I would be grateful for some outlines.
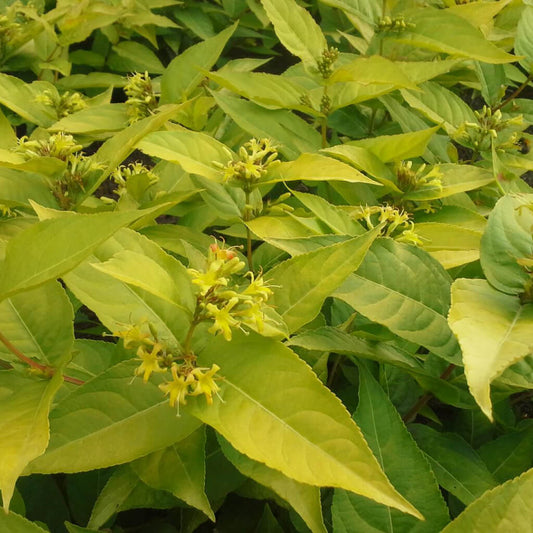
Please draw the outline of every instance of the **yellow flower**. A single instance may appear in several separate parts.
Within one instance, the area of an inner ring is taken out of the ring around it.
[[[189,393],[189,385],[195,380],[191,372],[185,377],[182,375],[178,375],[178,370],[179,368],[177,364],[172,364],[171,370],[173,381],[158,385],[159,387],[165,394],[165,396],[169,395],[169,403],[171,407],[175,406],[177,401],[178,416],[179,414],[179,404],[186,405],[186,397]]]
[[[141,359],[142,361],[141,365],[135,370],[135,375],[139,376],[144,373],[143,380],[146,383],[153,372],[164,372],[167,370],[160,367],[158,355],[163,347],[160,343],[155,343],[151,352],[147,351],[144,346],[139,346],[137,354]]]
[[[243,291],[242,295],[248,295],[254,297],[263,302],[267,300],[273,293],[271,289],[267,286],[264,283],[263,277],[261,275],[254,279],[254,275],[252,272],[248,272],[248,275],[250,275],[251,281],[249,286]]]
[[[196,368],[192,370],[190,376],[193,376],[195,380],[192,385],[192,390],[190,394],[193,396],[204,394],[208,405],[213,404],[212,394],[217,393],[220,388],[213,379],[214,374],[220,370],[219,366],[213,363],[211,369],[201,368]],[[203,371],[208,370],[207,373]]]
[[[235,297],[230,299],[228,303],[221,309],[213,304],[207,304],[206,308],[211,318],[215,319],[212,327],[210,327],[208,331],[216,335],[220,331],[226,340],[230,341],[232,337],[231,328],[239,325],[239,323],[230,313],[233,307],[238,303],[239,299]]]

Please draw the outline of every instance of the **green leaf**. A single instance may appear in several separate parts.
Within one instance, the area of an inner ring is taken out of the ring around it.
[[[287,325],[290,333],[294,332],[317,316],[324,301],[346,278],[353,271],[358,267],[378,233],[372,230],[359,237],[298,256],[280,263],[268,272],[267,279],[272,286],[279,287],[275,291],[272,299],[272,303]]]
[[[487,492],[481,497],[470,505],[452,522],[445,529],[441,533],[463,533],[467,531],[489,531],[493,533],[507,533],[511,531],[529,531],[533,522],[533,513],[530,503],[533,492],[533,468],[519,476]]]
[[[41,221],[22,231],[8,242],[6,249],[6,258],[0,266],[0,298],[5,298],[23,290],[29,289],[49,280],[57,278],[74,268],[98,246],[120,228],[140,217],[143,211],[135,212],[109,213],[100,213],[96,215],[76,214]]]
[[[413,517],[405,515],[389,507],[379,506],[363,497],[338,490],[335,491],[332,513],[335,532],[367,531],[374,530],[384,531],[435,532],[449,522],[448,511],[439,489],[437,482],[424,455],[418,448],[403,423],[397,411],[386,394],[364,365],[359,365],[359,402],[354,418],[383,469],[400,493],[418,509],[426,519],[422,522]]]
[[[178,498],[184,501],[189,505],[201,511],[213,521],[215,517],[204,490],[205,470],[205,427],[201,427],[179,442],[161,450],[152,453],[135,461],[130,465],[143,482],[153,488],[170,492]]]
[[[496,378],[510,365],[531,354],[533,345],[533,304],[521,305],[519,297],[502,293],[493,288],[487,281],[476,279],[457,279],[452,286],[452,304],[448,319],[451,328],[457,337],[462,350],[466,377],[470,391],[485,415],[492,421],[492,403],[490,397],[490,384]]]
[[[0,433],[3,437],[0,441],[0,488],[2,493],[4,510],[8,512],[16,481],[28,464],[35,458],[41,456],[47,447],[49,440],[49,429],[48,414],[53,397],[63,382],[61,373],[57,373],[49,380],[22,376],[13,371],[2,371],[0,375],[0,396],[1,400],[0,415]]]
[[[195,298],[190,277],[182,264],[169,255],[159,254],[159,262],[142,253],[129,250],[116,252],[109,260],[102,263],[94,263],[93,267],[127,284],[139,288],[176,305],[192,315],[195,304]]]
[[[333,294],[370,319],[387,327],[394,333],[407,340],[422,345],[437,355],[455,364],[459,363],[459,348],[446,320],[450,300],[449,289],[451,280],[440,264],[425,252],[415,247],[395,242],[391,239],[380,239],[373,244],[358,270]]]
[[[459,435],[452,433],[441,433],[427,426],[416,424],[412,424],[409,428],[418,445],[425,453],[440,486],[455,496],[467,506],[486,491],[497,485],[496,481],[491,474],[482,460],[472,447]]]
[[[128,126],[128,117],[126,104],[105,104],[80,110],[67,116],[50,126],[49,131],[63,131],[75,134],[95,134],[105,132],[113,132],[122,130]]]
[[[355,146],[365,148],[371,152],[380,159],[383,163],[395,162],[422,156],[427,148],[427,144],[440,127],[435,127],[413,132],[391,135],[387,135],[348,142],[345,146]]]
[[[326,326],[315,330],[306,331],[290,338],[286,345],[293,346],[298,346],[309,350],[326,351],[351,356],[366,358],[377,361],[398,366],[407,369],[414,369],[421,370],[421,366],[412,355],[384,342],[374,342],[351,335],[333,327]]]
[[[516,55],[524,57],[518,61],[527,72],[531,72],[533,67],[533,5],[529,4],[524,6],[516,28],[516,35],[514,43],[515,51]]]
[[[96,313],[103,325],[112,332],[122,331],[129,325],[147,321],[156,329],[159,338],[172,347],[179,347],[185,336],[190,324],[194,304],[192,299],[191,286],[183,276],[183,267],[150,240],[129,229],[119,232],[111,239],[96,249],[93,255],[71,272],[64,276],[64,281],[80,301]],[[142,254],[146,257],[142,262],[156,263],[158,273],[162,270],[169,272],[178,283],[177,288],[180,292],[180,306],[153,295],[153,288],[149,291],[144,290],[141,285],[142,280],[136,279],[134,284],[130,285],[98,270],[93,266],[110,259],[116,254],[122,254],[126,252]]]
[[[47,533],[47,530],[43,529],[36,524],[26,519],[19,515],[12,512],[8,514],[4,512],[0,511],[0,527],[5,531],[11,533]]]
[[[521,265],[517,264],[517,260],[533,256],[533,239],[531,229],[533,222],[533,211],[530,207],[533,203],[533,195],[528,195],[507,195],[500,199],[490,214],[487,227],[481,241],[481,264],[487,280],[497,289],[509,294],[519,294],[523,292],[526,285],[530,281],[530,276]]]
[[[514,477],[527,470],[533,466],[533,426],[530,420],[526,420],[527,424],[518,431],[513,431],[500,436],[495,439],[484,444],[479,448],[478,453],[486,464],[489,470],[500,484]]]
[[[307,68],[315,67],[323,52],[327,47],[327,43],[320,27],[314,20],[309,12],[293,0],[260,0],[274,28],[275,33],[285,48],[294,55],[300,58]]]
[[[475,65],[477,74],[481,85],[481,93],[487,105],[494,107],[502,99],[503,95],[502,87],[506,85],[505,71],[503,65],[493,65],[477,61]]]
[[[176,131],[154,132],[146,136],[138,145],[138,149],[151,156],[177,163],[187,172],[204,176],[215,181],[222,181],[223,173],[220,168],[216,167],[213,162],[224,164],[233,158],[233,152],[222,143],[207,134],[183,129],[183,131]]]
[[[427,118],[435,123],[443,126],[449,135],[453,134],[460,125],[465,122],[476,122],[476,119],[470,107],[458,96],[450,90],[435,82],[426,82],[420,85],[420,90],[416,91],[405,89],[400,90],[402,95],[410,107],[418,110]]]
[[[219,435],[218,439],[223,453],[242,474],[267,487],[272,490],[281,498],[290,504],[305,522],[312,532],[325,533],[327,531],[323,522],[319,488],[294,481],[278,471],[272,469],[261,463],[255,461],[240,453]]]
[[[0,202],[7,207],[18,207],[23,206],[29,208],[31,205],[29,201],[30,199],[44,206],[48,207],[57,208],[58,204],[56,199],[51,191],[50,186],[46,179],[42,175],[24,170],[0,167]]]
[[[0,302],[0,331],[13,345],[25,355],[42,363],[49,366],[57,366],[65,363],[70,356],[74,340],[73,323],[73,310],[70,301],[61,285],[55,281],[49,281],[41,286],[15,295],[10,298]],[[4,345],[0,343],[0,354],[3,359],[15,361],[14,356]]]
[[[108,65],[111,70],[122,72],[148,72],[154,74],[162,74],[165,69],[158,57],[150,48],[137,42],[132,40],[122,41],[113,46],[107,60]]]
[[[228,94],[212,93],[215,100],[222,110],[227,114],[244,130],[251,135],[258,138],[271,138],[275,143],[280,145],[279,150],[290,160],[295,159],[303,152],[313,152],[319,149],[321,145],[321,136],[304,120],[286,110],[268,110],[256,104],[235,97]]]
[[[36,96],[42,93],[46,90],[57,91],[53,85],[46,82],[35,82],[31,84],[27,84],[20,79],[0,72],[0,103],[13,111],[29,122],[45,128],[54,123],[57,119],[57,114],[52,108],[35,101]]]
[[[129,360],[118,364],[76,389],[58,403],[50,413],[50,443],[45,454],[31,462],[25,473],[53,473],[62,472],[71,473],[102,468],[128,462],[180,441],[198,428],[199,422],[185,413],[177,418],[175,410],[170,408],[154,378],[145,384],[140,377],[132,381],[135,368],[140,360]]]
[[[344,211],[331,204],[316,194],[303,193],[292,191],[293,195],[320,220],[329,226],[334,233],[341,235],[351,235],[349,236],[361,235],[364,231],[361,225],[351,217]]]
[[[296,160],[288,162],[283,162],[265,177],[264,183],[274,183],[282,181],[308,180],[310,181],[337,180],[355,183],[366,183],[380,186],[380,184],[348,165],[332,158],[318,154],[302,154]]]
[[[187,410],[217,430],[239,451],[297,481],[311,485],[340,487],[363,495],[417,516],[418,512],[393,489],[376,462],[356,425],[338,399],[318,379],[311,369],[289,349],[280,343],[251,333],[247,336],[237,332],[229,344],[220,336],[212,340],[200,354],[198,363],[204,366],[219,365],[224,379],[221,383],[221,396],[224,401],[216,400],[209,407],[198,404],[187,406]]]
[[[204,70],[210,70],[218,59],[229,39],[236,29],[237,23],[220,32],[218,35],[209,38],[202,42],[188,48],[182,53],[173,59],[165,70],[161,79],[161,104],[173,103],[177,103],[185,100],[201,81],[204,77]]]
[[[503,51],[484,37],[481,31],[473,26],[463,18],[447,10],[424,7],[412,11],[406,15],[406,22],[415,25],[393,39],[398,42],[409,44],[415,47],[425,48],[437,52],[443,52],[455,56],[463,57],[489,63],[510,63],[516,60],[514,56]]]

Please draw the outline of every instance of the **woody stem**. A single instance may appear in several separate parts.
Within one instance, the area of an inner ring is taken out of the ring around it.
[[[6,347],[11,352],[18,358],[22,361],[27,364],[31,367],[39,370],[46,374],[47,373],[55,374],[55,368],[45,365],[43,365],[33,360],[26,356],[17,348],[0,332],[0,340]],[[66,381],[78,385],[83,385],[85,382],[76,378],[69,376],[64,375],[63,378]]]

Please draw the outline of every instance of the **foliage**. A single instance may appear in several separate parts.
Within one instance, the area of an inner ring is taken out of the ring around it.
[[[203,2],[166,0],[0,1],[0,487],[5,511],[0,511],[2,532],[184,531],[240,531],[427,532],[530,531],[533,460],[533,226],[532,153],[533,5],[530,1],[388,0],[217,0]]]

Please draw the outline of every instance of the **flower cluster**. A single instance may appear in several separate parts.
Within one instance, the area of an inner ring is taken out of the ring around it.
[[[35,97],[35,101],[46,105],[55,109],[58,117],[63,118],[73,113],[86,108],[87,104],[81,93],[75,92],[71,93],[67,91],[61,95],[50,90],[44,90],[43,92]]]
[[[423,188],[437,188],[442,191],[442,175],[438,167],[434,167],[425,173],[426,167],[424,163],[415,170],[412,168],[412,161],[402,161],[397,164],[395,169],[399,188],[405,192],[409,192]]]
[[[144,320],[137,324],[131,325],[125,330],[114,333],[115,336],[122,338],[126,349],[134,350],[140,363],[134,372],[135,376],[141,376],[146,383],[154,373],[166,373],[170,371],[171,379],[161,383],[159,387],[169,399],[170,406],[176,406],[179,416],[179,405],[186,405],[186,396],[204,395],[208,404],[211,405],[213,401],[212,396],[218,393],[220,388],[215,381],[215,375],[221,368],[214,363],[211,368],[201,368],[196,365],[196,356],[191,353],[184,353],[175,347],[170,347],[167,342],[159,338],[153,325]]]
[[[466,147],[478,151],[483,151],[490,150],[494,142],[498,139],[497,148],[501,150],[517,150],[519,136],[518,132],[513,132],[511,128],[523,126],[523,116],[519,115],[505,120],[499,109],[493,112],[490,107],[485,106],[479,111],[474,111],[477,122],[465,122],[459,126],[453,136],[453,140]],[[498,135],[505,130],[507,130],[507,135],[500,136]]]
[[[241,187],[245,190],[251,191],[268,171],[279,163],[277,150],[269,139],[252,139],[240,147],[237,160],[232,160],[225,164],[218,162],[213,163],[224,172],[223,180]]]
[[[387,31],[392,32],[396,32],[398,33],[415,27],[415,24],[405,22],[404,16],[400,16],[392,18],[390,16],[386,16],[379,20],[375,31],[379,33]]]
[[[142,73],[137,72],[127,77],[127,82],[124,88],[127,99],[126,103],[130,124],[151,115],[157,107],[158,100],[153,88],[151,79],[148,72]]]
[[[317,69],[323,79],[327,79],[332,76],[333,70],[333,65],[336,61],[338,57],[339,52],[337,48],[333,47],[327,47],[322,53],[321,59],[317,61]]]
[[[141,163],[139,162],[134,162],[126,166],[122,165],[120,166],[112,173],[111,177],[117,186],[113,193],[117,194],[120,197],[126,194],[132,188],[139,189],[139,182],[142,181],[141,189],[145,190],[159,181],[159,177]]]
[[[50,187],[62,209],[69,209],[76,201],[78,195],[85,190],[84,183],[90,172],[101,170],[103,166],[95,162],[80,151],[82,146],[76,143],[71,135],[60,132],[42,140],[31,140],[26,137],[21,137],[15,150],[20,153],[28,160],[41,157],[52,157],[67,163],[62,175],[51,181]]]
[[[381,233],[382,237],[390,237],[400,242],[416,245],[421,245],[422,241],[415,231],[413,222],[409,220],[409,214],[397,208],[387,205],[383,206],[362,206],[356,211],[355,218],[365,223],[368,230],[372,229],[380,225],[382,226]]]
[[[196,321],[200,322],[205,320],[214,322],[208,331],[214,334],[222,334],[227,341],[232,339],[232,328],[241,328],[245,325],[261,332],[264,327],[264,308],[267,301],[272,294],[272,290],[265,284],[262,275],[256,276],[251,272],[247,272],[245,276],[249,277],[250,281],[242,286],[233,276],[245,269],[245,263],[241,261],[232,248],[222,248],[215,242],[210,247],[205,267],[202,271],[191,269],[187,270],[192,278],[192,283],[198,286]]]

